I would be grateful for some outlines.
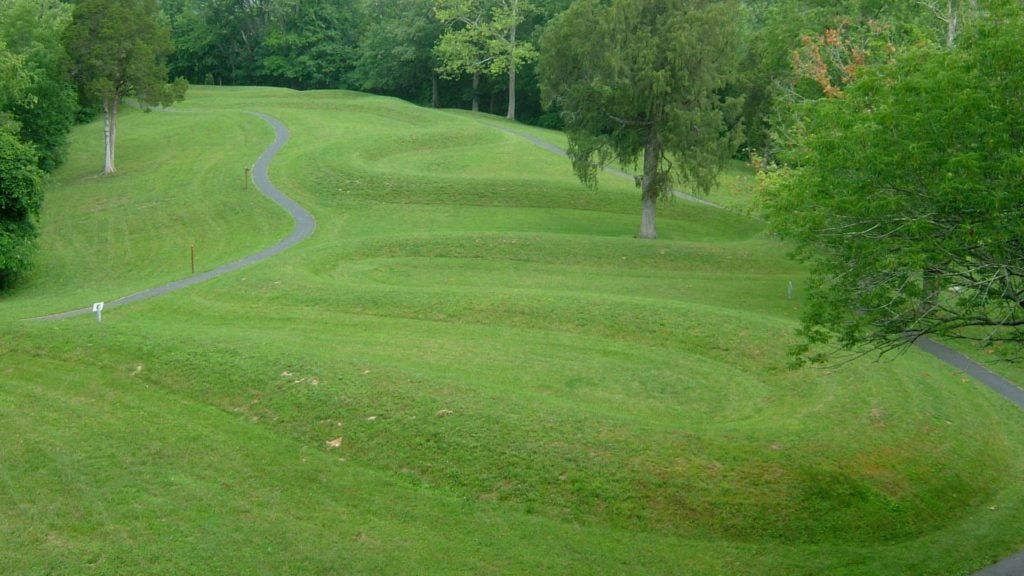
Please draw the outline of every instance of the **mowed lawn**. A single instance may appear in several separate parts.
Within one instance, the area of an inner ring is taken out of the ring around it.
[[[102,179],[99,125],[76,129],[71,158],[49,187],[37,268],[20,289],[0,298],[0,574],[437,574],[964,575],[1024,546],[1024,414],[986,389],[914,349],[890,362],[865,360],[828,369],[786,367],[799,312],[802,274],[760,222],[739,213],[750,185],[741,166],[730,171],[721,192],[730,211],[676,200],[658,207],[659,241],[638,241],[639,194],[630,182],[606,174],[595,192],[581,187],[566,160],[496,128],[490,117],[423,109],[403,102],[353,93],[192,87],[187,101],[163,113],[128,112],[121,121],[119,176]],[[289,233],[289,218],[243,183],[244,170],[272,140],[272,129],[248,111],[268,113],[290,126],[292,138],[270,169],[274,184],[315,213],[317,234],[290,252],[199,286],[93,317],[46,323],[23,319],[107,300],[189,275],[189,248],[196,246],[199,272],[266,247]]]

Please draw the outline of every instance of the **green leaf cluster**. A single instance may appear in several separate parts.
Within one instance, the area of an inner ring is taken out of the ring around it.
[[[61,35],[70,18],[70,7],[59,0],[0,0],[0,124],[6,123],[22,141],[34,146],[39,156],[39,166],[48,171],[53,170],[62,160],[67,137],[77,112],[77,97],[66,76],[67,56],[61,43]]]
[[[0,130],[0,288],[6,287],[29,267],[31,254],[37,232],[34,220],[41,208],[43,195],[42,183],[43,171],[37,166],[38,158],[34,148],[22,143],[10,131]]]
[[[82,0],[76,4],[72,21],[66,31],[64,41],[72,60],[71,74],[78,84],[83,101],[93,105],[111,101],[116,102],[125,97],[134,97],[143,105],[169,105],[182,96],[179,89],[168,89],[166,59],[173,49],[168,28],[156,0]]]
[[[355,68],[352,75],[352,85],[363,90],[395,94],[412,101],[429,101],[423,88],[432,84],[436,59],[433,53],[434,44],[443,32],[443,27],[433,16],[433,0],[368,0],[364,8],[365,27],[362,31]]]
[[[439,61],[438,70],[448,78],[466,73],[506,74],[512,67],[517,68],[536,59],[538,55],[533,45],[516,38],[514,32],[536,8],[527,0],[435,0],[435,16],[441,23],[451,26],[440,38],[434,51]]]
[[[794,245],[795,256],[811,265],[812,277],[803,329],[807,343],[798,353],[808,352],[814,345],[833,342],[845,349],[891,350],[923,334],[1024,342],[1024,159],[1024,19],[1016,10],[989,18],[961,35],[954,51],[933,43],[906,50],[891,64],[875,66],[847,89],[844,98],[815,100],[803,105],[804,129],[789,157],[791,164],[769,179],[765,208],[774,228]]]

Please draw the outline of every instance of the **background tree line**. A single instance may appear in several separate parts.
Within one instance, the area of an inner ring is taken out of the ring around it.
[[[163,0],[159,4],[168,19],[175,51],[169,61],[170,75],[183,77],[193,84],[270,85],[304,89],[344,88],[394,96],[428,106],[476,108],[495,114],[505,114],[509,107],[510,78],[508,32],[515,34],[515,118],[528,123],[562,127],[557,110],[545,110],[540,96],[536,47],[549,22],[571,6],[570,0]],[[792,53],[803,48],[802,39],[835,26],[840,17],[857,29],[871,21],[890,27],[894,42],[906,44],[922,40],[944,43],[949,26],[948,6],[959,8],[959,2],[906,0],[742,0],[736,13],[739,66],[727,91],[744,99],[742,122],[747,148],[771,152],[773,132],[786,127],[785,108],[795,99],[812,96],[810,82],[799,82],[799,72],[793,68]]]

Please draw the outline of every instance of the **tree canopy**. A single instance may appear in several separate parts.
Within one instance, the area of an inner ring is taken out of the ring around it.
[[[770,177],[766,210],[777,232],[794,243],[796,256],[810,264],[812,274],[803,331],[808,343],[798,352],[806,353],[818,344],[835,343],[846,350],[892,350],[926,334],[978,339],[1024,341],[1024,144],[1024,19],[1014,13],[992,17],[970,30],[959,31],[955,50],[943,42],[928,44],[904,51],[891,63],[872,66],[844,90],[841,98],[824,98],[804,104],[799,135],[787,158],[790,165]]]
[[[740,6],[734,2],[667,0],[614,0],[609,6],[597,0],[579,0],[551,23],[541,42],[541,85],[545,100],[562,110],[573,167],[582,181],[594,186],[598,170],[613,159],[634,167],[639,161],[643,170],[636,180],[641,189],[643,212],[639,238],[656,238],[655,209],[657,198],[669,195],[675,183],[687,185],[704,194],[714,185],[717,175],[740,141],[740,131],[733,121],[739,111],[738,101],[722,95],[736,71],[741,32],[734,17]]]
[[[104,174],[115,173],[115,151],[118,110],[123,98],[131,96],[144,106],[158,105],[167,106],[183,97],[188,85],[183,80],[168,86],[166,59],[173,49],[168,29],[164,23],[156,0],[82,0],[75,5],[72,20],[65,33],[65,43],[72,60],[72,75],[78,85],[83,100],[100,105],[104,113],[105,125],[105,151]]]
[[[38,158],[32,147],[19,141],[10,131],[0,129],[0,288],[7,286],[29,267],[31,254],[37,232],[35,221],[42,204],[42,170],[37,166]]]
[[[70,18],[71,8],[58,0],[1,0],[0,5],[0,42],[7,44],[5,49],[1,49],[0,67],[5,69],[0,75],[7,80],[0,80],[0,114],[16,125],[15,130],[21,140],[34,146],[39,157],[39,165],[46,170],[52,170],[61,162],[67,134],[72,126],[77,110],[77,97],[66,77],[67,56],[61,44],[61,35]]]
[[[477,86],[478,75],[484,73],[492,75],[507,74],[508,86],[507,119],[514,120],[516,116],[516,92],[517,72],[523,65],[537,59],[537,53],[532,44],[523,40],[519,35],[519,27],[536,8],[529,0],[434,0],[435,14],[439,21],[450,26],[438,41],[435,51],[440,63],[438,70],[444,75],[455,76],[465,73],[474,76],[474,110],[476,110]]]

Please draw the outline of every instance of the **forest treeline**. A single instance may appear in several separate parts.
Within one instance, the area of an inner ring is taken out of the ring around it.
[[[571,5],[572,0],[160,0],[168,20],[175,51],[169,60],[170,75],[184,77],[192,84],[269,85],[303,89],[342,88],[394,96],[424,105],[471,108],[476,100],[481,111],[504,115],[508,109],[509,77],[505,70],[488,65],[502,46],[485,46],[478,56],[454,49],[446,39],[479,21],[491,20],[514,5],[518,14],[512,22],[518,40],[535,48],[548,23]],[[947,12],[961,10],[956,1],[950,9],[946,0],[935,0],[934,5],[918,0],[748,0],[741,3],[739,49],[743,53],[741,69],[729,91],[745,97],[743,120],[748,147],[764,149],[769,141],[775,104],[781,98],[790,98],[799,71],[793,67],[793,52],[802,49],[807,35],[819,35],[842,19],[851,31],[866,28],[869,22],[891,26],[893,43],[945,42]],[[557,110],[544,111],[534,57],[518,63],[516,119],[528,123],[557,127],[561,125]],[[451,11],[462,11],[466,18],[450,18]]]

